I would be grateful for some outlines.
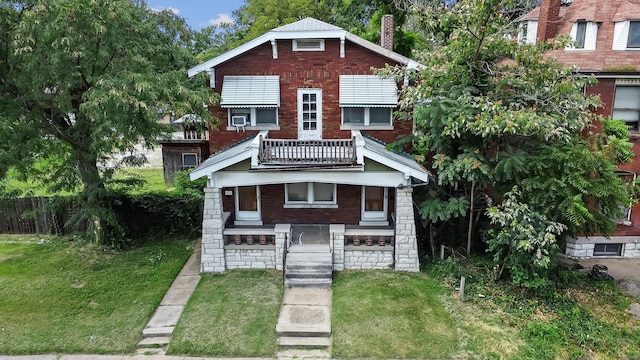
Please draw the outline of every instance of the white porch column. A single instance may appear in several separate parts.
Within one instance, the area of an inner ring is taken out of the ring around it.
[[[344,270],[344,250],[345,228],[345,224],[331,224],[329,227],[329,231],[332,244],[333,254],[333,270],[338,271]]]
[[[395,270],[415,272],[419,271],[419,265],[417,244],[412,195],[413,188],[409,187],[396,189],[396,210],[395,233]]]
[[[201,269],[202,273],[220,273],[225,271],[226,267],[223,233],[224,222],[223,217],[221,192],[221,188],[213,187],[206,187],[204,190],[205,194],[202,229]]]
[[[275,264],[277,270],[283,270],[283,260],[284,254],[287,250],[287,243],[290,239],[291,229],[291,224],[276,224],[274,229],[275,237]]]

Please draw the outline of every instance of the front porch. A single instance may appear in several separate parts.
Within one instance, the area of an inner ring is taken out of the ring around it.
[[[232,220],[232,215],[222,209],[222,189],[205,188],[205,204],[202,241],[201,272],[223,272],[227,269],[245,269],[268,268],[285,270],[287,254],[292,249],[308,246],[326,245],[326,251],[331,254],[333,271],[356,269],[393,269],[409,271],[418,271],[418,256],[411,195],[412,189],[408,187],[396,190],[395,203],[396,216],[392,224],[384,226],[362,226],[355,224],[295,224],[287,223],[256,225],[237,225]]]
[[[389,268],[408,271],[419,271],[412,194],[413,178],[426,184],[429,174],[409,156],[388,151],[383,143],[353,130],[351,139],[321,140],[269,139],[267,130],[212,156],[191,174],[192,178],[208,176],[208,186],[205,190],[205,203],[203,223],[202,272],[222,272],[228,269],[264,268],[285,269],[286,256],[292,247],[301,247],[311,244],[325,244],[331,260],[332,270],[357,269],[382,269]]]

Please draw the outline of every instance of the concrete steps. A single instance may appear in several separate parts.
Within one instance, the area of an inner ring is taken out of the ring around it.
[[[330,288],[332,283],[333,259],[328,245],[294,245],[289,250],[286,261],[285,272],[285,288],[292,288],[297,287],[304,288]]]

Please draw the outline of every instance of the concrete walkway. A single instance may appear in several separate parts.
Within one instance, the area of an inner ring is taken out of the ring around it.
[[[144,348],[164,346],[168,345],[175,326],[179,320],[184,309],[189,299],[194,291],[200,280],[200,249],[201,245],[199,241],[193,253],[166,293],[152,317],[143,331],[142,339],[138,344],[138,348]]]

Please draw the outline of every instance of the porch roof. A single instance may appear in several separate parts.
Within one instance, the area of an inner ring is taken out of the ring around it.
[[[366,158],[384,165],[403,174],[424,182],[428,182],[430,173],[407,154],[403,154],[395,153],[386,149],[385,144],[369,136],[362,136],[358,132],[356,137],[365,146],[359,146],[357,151],[361,151],[362,159]],[[228,167],[252,158],[254,143],[259,142],[260,135],[266,138],[267,132],[262,132],[254,137],[250,137],[238,143],[211,156],[193,171],[190,175],[191,180],[211,175]],[[302,166],[294,170],[302,172],[308,170]],[[313,166],[309,167],[310,172],[318,169]],[[353,172],[353,167],[347,170]],[[281,169],[274,169],[275,172]]]

